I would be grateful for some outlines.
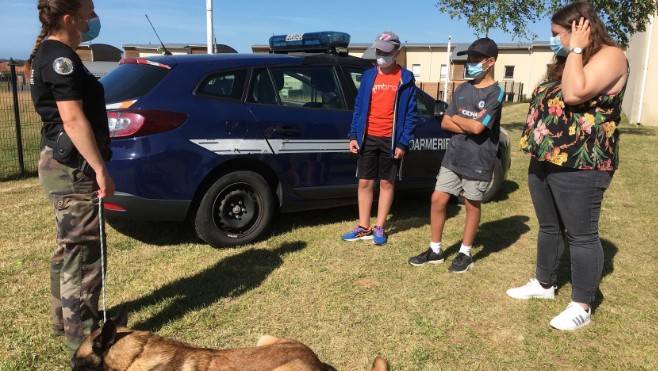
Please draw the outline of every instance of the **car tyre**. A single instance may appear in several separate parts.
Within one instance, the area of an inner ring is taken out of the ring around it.
[[[273,193],[265,179],[257,173],[246,171],[238,171],[222,176],[208,189],[201,200],[195,216],[194,223],[197,235],[203,240],[212,246],[218,248],[235,246],[250,243],[261,235],[271,222],[274,214],[275,204]]]
[[[504,172],[501,158],[497,157],[494,165],[494,169],[491,180],[481,202],[485,203],[491,201],[496,195],[500,191],[504,178]],[[463,196],[463,192],[459,194],[458,200],[459,204],[463,204],[465,200]]]

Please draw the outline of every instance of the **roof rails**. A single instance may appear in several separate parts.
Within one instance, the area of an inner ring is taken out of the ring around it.
[[[269,38],[270,53],[283,54],[298,52],[315,53],[322,53],[347,55],[347,47],[350,41],[350,35],[344,32],[328,31],[316,32],[296,34],[278,35],[273,36]]]

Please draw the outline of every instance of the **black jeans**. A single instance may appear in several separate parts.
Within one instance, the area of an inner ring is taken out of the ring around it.
[[[541,282],[550,283],[556,282],[558,264],[565,248],[564,235],[565,233],[570,247],[571,262],[572,301],[589,304],[593,302],[601,277],[604,260],[604,255],[598,232],[598,225],[603,195],[612,180],[612,173],[598,170],[579,170],[566,168],[532,158],[528,169],[528,184],[532,200],[539,223],[536,278]]]

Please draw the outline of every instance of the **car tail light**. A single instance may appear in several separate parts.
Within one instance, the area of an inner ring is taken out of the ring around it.
[[[117,111],[108,111],[108,122],[111,138],[122,138],[142,136],[166,132],[177,128],[187,120],[188,116],[181,113],[156,110],[121,110]]]
[[[103,204],[104,209],[106,209],[116,211],[126,211],[126,209],[122,207],[105,201]]]

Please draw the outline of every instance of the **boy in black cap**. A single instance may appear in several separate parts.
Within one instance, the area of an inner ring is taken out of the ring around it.
[[[470,251],[479,225],[481,212],[481,201],[492,177],[499,139],[501,112],[504,90],[493,78],[493,67],[498,55],[498,47],[492,39],[482,38],[472,43],[467,50],[457,53],[457,56],[467,54],[466,77],[472,80],[462,84],[455,90],[451,103],[444,116],[441,124],[442,128],[454,133],[450,141],[440,170],[432,197],[431,212],[431,236],[430,247],[422,253],[409,259],[409,264],[416,266],[442,263],[444,259],[441,242],[446,216],[446,207],[451,195],[458,196],[462,191],[465,199],[466,218],[462,243],[459,252],[449,268],[449,272],[462,273],[472,268],[473,260]]]

